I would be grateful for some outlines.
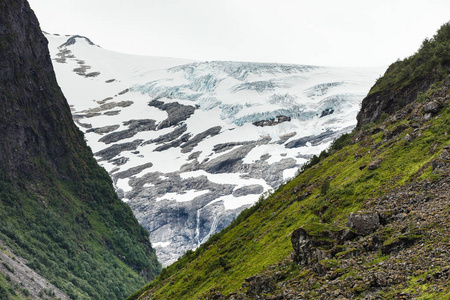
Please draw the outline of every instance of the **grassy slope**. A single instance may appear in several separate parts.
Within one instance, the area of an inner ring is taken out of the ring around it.
[[[231,226],[212,238],[205,244],[194,252],[189,252],[174,264],[163,270],[158,278],[133,295],[129,299],[145,298],[152,295],[154,299],[194,299],[209,292],[212,288],[225,294],[239,289],[246,278],[262,272],[272,265],[288,257],[292,251],[290,235],[295,229],[303,226],[311,232],[335,225],[344,225],[350,212],[359,210],[366,200],[382,195],[389,190],[415,180],[433,180],[438,175],[433,174],[427,164],[439,155],[439,152],[430,154],[430,146],[434,144],[439,146],[450,145],[450,136],[445,134],[450,127],[450,117],[449,106],[440,112],[441,118],[432,119],[422,126],[431,125],[428,129],[422,130],[422,135],[411,142],[405,142],[403,138],[407,133],[412,134],[414,129],[409,127],[392,143],[382,143],[384,133],[368,134],[358,143],[349,145],[327,157],[327,153],[323,154],[320,162],[310,168],[240,215]],[[392,131],[401,124],[409,124],[407,120],[393,122],[388,119],[382,129]],[[378,169],[370,171],[367,167],[360,171],[360,166],[368,164],[379,158],[382,162]],[[439,82],[448,75],[448,69],[440,70],[433,91],[439,90]],[[321,190],[324,181],[330,181],[330,188]],[[363,129],[370,130],[381,125],[371,124]],[[335,144],[339,144],[348,138],[343,137]],[[394,88],[401,88],[404,84],[397,83]],[[376,151],[371,146],[380,142]],[[384,80],[380,79],[378,84],[384,84]],[[310,194],[303,200],[305,192]],[[444,40],[448,48],[448,39]],[[390,77],[397,75],[388,73]],[[373,90],[378,90],[376,85]]]
[[[128,207],[120,201],[115,193],[108,173],[99,167],[86,148],[86,152],[78,155],[86,155],[84,167],[80,167],[77,174],[73,174],[77,181],[56,179],[50,170],[40,182],[40,191],[36,192],[13,185],[4,178],[0,178],[0,239],[13,249],[14,253],[28,259],[28,265],[65,292],[74,299],[124,299],[135,288],[143,284],[145,279],[137,273],[147,272],[148,278],[153,278],[160,268],[153,251],[148,244],[148,233],[139,225]],[[45,169],[45,163],[40,166]]]
[[[358,210],[366,199],[381,195],[388,189],[413,180],[420,169],[439,154],[429,155],[429,149],[432,144],[450,145],[450,137],[443,134],[450,126],[449,107],[438,121],[419,138],[410,144],[401,142],[385,147],[378,157],[384,160],[378,170],[359,169],[360,165],[367,164],[373,160],[370,145],[381,139],[381,132],[369,140],[344,148],[305,172],[279,189],[260,204],[258,208],[253,214],[206,247],[201,248],[189,255],[197,259],[190,261],[188,256],[183,257],[176,265],[169,267],[166,272],[170,273],[171,269],[182,269],[166,279],[159,278],[146,288],[158,287],[153,294],[156,299],[193,299],[214,287],[219,291],[227,293],[239,288],[247,277],[263,272],[267,266],[274,264],[288,256],[292,251],[290,235],[295,229],[307,225],[311,228],[318,227],[318,223],[332,224],[336,221],[342,225],[346,222],[349,213]],[[321,195],[320,188],[325,177],[333,177],[328,195]],[[302,201],[296,201],[296,197],[308,191],[312,194]],[[327,205],[328,207],[320,218],[314,213]],[[428,171],[421,179],[433,176]],[[355,156],[362,156],[354,163]],[[303,187],[296,193],[297,187]]]

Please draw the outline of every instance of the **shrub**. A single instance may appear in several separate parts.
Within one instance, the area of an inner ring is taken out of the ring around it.
[[[321,186],[320,190],[322,195],[326,195],[328,192],[330,188],[330,180],[327,178],[325,178],[322,183]]]

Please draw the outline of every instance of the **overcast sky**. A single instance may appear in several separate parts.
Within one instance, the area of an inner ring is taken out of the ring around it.
[[[443,23],[450,21],[450,0],[442,0],[258,0],[52,0],[28,0],[39,20],[43,30],[51,33],[84,35],[103,48],[125,53],[207,60],[225,60],[292,63],[328,66],[384,66],[414,53],[426,37],[430,38]]]

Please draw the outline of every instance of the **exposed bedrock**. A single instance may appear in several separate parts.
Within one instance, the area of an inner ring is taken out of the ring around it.
[[[187,126],[188,125],[184,124],[167,134],[162,135],[154,139],[150,140],[147,141],[142,144],[142,146],[153,143],[156,144],[167,143],[172,141],[180,137],[187,130]]]
[[[265,137],[257,141],[246,142],[238,148],[230,151],[220,156],[209,161],[203,162],[200,164],[199,168],[204,170],[209,173],[215,174],[220,173],[246,173],[245,170],[248,169],[248,165],[244,165],[243,160],[253,148],[259,145],[263,145],[267,144],[271,141],[271,137]],[[227,145],[222,144],[214,147],[215,151],[218,151],[216,147],[229,148]],[[230,145],[239,145],[239,143],[235,144]]]
[[[194,106],[187,105],[183,105],[176,102],[165,103],[161,101],[157,100],[153,100],[147,105],[155,107],[168,113],[168,118],[160,123],[157,129],[161,129],[173,126],[187,119],[193,114],[195,110]]]
[[[286,158],[271,164],[264,160],[260,160],[248,166],[248,177],[253,178],[262,178],[269,185],[273,188],[275,188],[282,184],[285,180],[283,174],[285,170],[297,167],[298,169],[300,166],[295,159],[291,158]]]
[[[142,119],[140,120],[131,120],[123,123],[124,126],[128,126],[128,129],[111,133],[99,139],[99,141],[108,144],[132,137],[138,133],[138,132],[156,130],[156,121],[149,119]]]
[[[95,132],[93,133],[100,134],[106,134],[111,132],[119,128],[121,126],[119,125],[112,125],[108,126],[105,126],[97,128],[92,128],[87,130],[86,133]]]
[[[233,191],[233,196],[238,197],[245,196],[251,194],[262,194],[264,190],[263,186],[259,185],[255,184],[257,185],[251,185],[242,187]]]
[[[179,138],[168,143],[166,143],[154,149],[154,151],[160,152],[163,151],[167,150],[171,148],[179,147],[182,144],[188,142],[192,134],[186,133]]]
[[[208,137],[212,137],[220,133],[220,132],[222,128],[221,126],[217,126],[215,127],[209,128],[209,129],[203,132],[196,135],[183,144],[181,146],[182,150],[181,151],[182,153],[186,153],[190,152],[203,140]]]
[[[128,178],[137,174],[138,174],[144,170],[152,167],[154,165],[150,162],[139,166],[133,167],[125,171],[120,172],[116,173],[113,173],[112,176],[115,179],[119,179]]]
[[[289,142],[284,146],[289,149],[294,148],[303,147],[307,146],[307,143],[311,143],[312,146],[317,145],[324,141],[325,139],[330,138],[334,138],[336,134],[335,132],[331,131],[326,131],[318,135],[316,135],[306,136]]]
[[[139,139],[132,142],[125,143],[119,144],[114,144],[111,146],[95,153],[95,156],[101,157],[101,160],[110,160],[124,151],[129,151],[136,150],[137,147],[141,144],[143,140]]]
[[[253,125],[262,127],[267,126],[274,126],[279,124],[285,122],[291,121],[291,117],[280,115],[282,116],[277,116],[275,120],[275,118],[271,118],[267,120],[263,120],[254,122],[252,123]]]
[[[134,188],[129,194],[130,196],[135,197],[139,196],[143,199],[147,199],[151,200],[156,199],[165,199],[164,196],[168,193],[174,193],[181,194],[188,191],[204,191],[209,193],[213,193],[215,197],[211,198],[206,197],[203,195],[202,199],[206,199],[205,206],[211,200],[213,200],[221,196],[230,195],[234,189],[234,185],[226,184],[220,184],[209,181],[206,176],[190,177],[191,178],[182,179],[177,173],[163,174],[158,172],[146,173],[143,177],[136,178],[132,177],[129,181],[129,185]],[[146,183],[151,183],[152,187],[150,188],[146,188]]]
[[[131,199],[128,203],[141,224],[150,232],[152,242],[157,250],[160,261],[167,265],[174,261],[180,255],[186,251],[195,248],[201,243],[207,240],[210,235],[228,226],[236,216],[245,206],[238,209],[226,210],[223,201],[217,201],[220,197],[231,194],[235,186],[231,185],[213,183],[205,176],[183,179],[178,174],[162,174],[157,172],[147,174],[142,178],[130,180],[130,184],[134,187],[133,191],[124,196]],[[184,194],[190,191],[205,192],[186,202],[178,202],[169,198],[168,193]],[[152,182],[152,188],[143,187],[147,182]],[[158,243],[165,245],[160,247]]]
[[[303,147],[307,146],[307,142],[311,144],[311,146],[316,146],[326,142],[331,141],[343,134],[349,132],[354,128],[350,126],[351,127],[346,127],[338,131],[327,130],[317,135],[306,136],[298,139],[293,140],[285,144],[285,147],[289,149]]]
[[[143,201],[141,203],[135,199],[129,204],[135,213],[141,210],[144,214],[137,213],[138,220],[150,233],[152,243],[157,251],[158,259],[165,265],[172,263],[181,255],[189,249],[194,249],[207,240],[210,235],[227,227],[243,208],[231,210],[226,210],[223,201],[214,202],[205,206],[205,202],[209,201],[214,197],[211,193],[187,202],[178,202],[169,200],[153,201],[149,202]]]
[[[115,108],[124,108],[132,105],[135,102],[131,101],[127,100],[128,101],[112,102],[106,103],[101,105],[101,106],[86,110],[81,113],[83,113],[87,114],[92,113],[97,113],[102,112]]]
[[[257,145],[251,144],[247,145],[244,145],[225,154],[202,164],[199,167],[209,173],[215,174],[220,173],[234,173],[241,172],[245,167],[242,160],[248,155],[248,153]]]
[[[255,142],[249,141],[246,142],[233,142],[218,144],[214,146],[213,151],[217,153],[219,153],[224,152],[233,148],[237,146],[240,146],[252,144]]]

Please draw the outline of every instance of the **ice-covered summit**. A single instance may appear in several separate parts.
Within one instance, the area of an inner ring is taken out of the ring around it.
[[[168,265],[186,251],[196,247],[214,233],[228,225],[239,212],[256,201],[263,192],[276,187],[294,175],[299,167],[311,157],[326,148],[335,137],[355,127],[360,102],[383,69],[335,68],[284,64],[233,62],[197,62],[188,60],[127,55],[110,51],[94,46],[87,42],[77,43],[68,42],[74,37],[47,35],[59,83],[72,107],[74,119],[82,130],[98,161],[108,170],[122,199],[129,204],[138,219],[150,232],[152,242],[162,263]]]

